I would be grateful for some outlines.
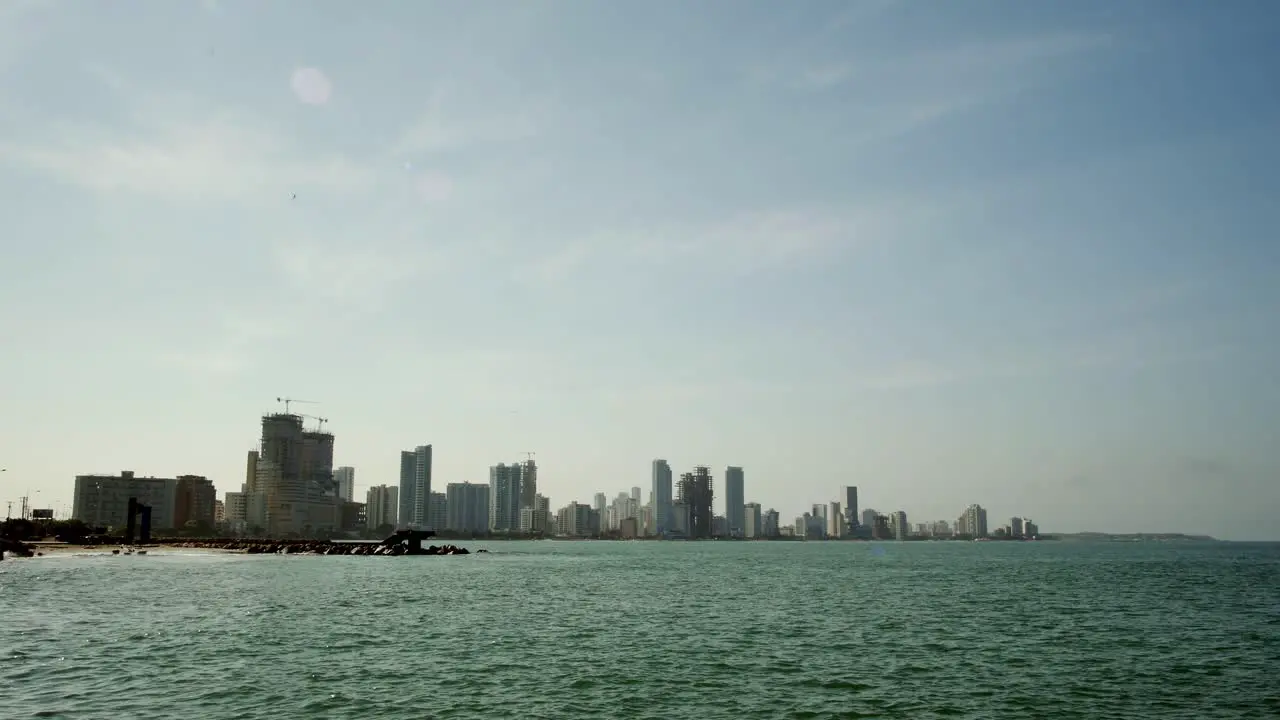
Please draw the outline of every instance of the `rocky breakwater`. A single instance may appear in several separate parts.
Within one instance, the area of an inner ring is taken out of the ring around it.
[[[321,541],[272,540],[185,540],[165,543],[169,547],[211,549],[241,552],[251,554],[302,554],[325,555],[387,555],[391,556],[408,555],[468,555],[472,552],[462,547],[450,545],[420,547],[415,550],[403,543],[342,543]]]
[[[24,557],[29,558],[35,555],[34,550],[29,546],[21,541],[4,538],[0,538],[0,561],[8,554],[19,557]]]

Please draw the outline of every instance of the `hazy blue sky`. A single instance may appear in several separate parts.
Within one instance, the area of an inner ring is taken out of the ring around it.
[[[1020,513],[1051,530],[1202,531],[1229,538],[1280,539],[1280,237],[1279,7],[1274,2],[985,2],[425,2],[88,2],[0,0],[0,467],[0,502],[37,490],[36,505],[68,506],[75,474],[133,469],[143,475],[207,474],[222,492],[237,489],[263,413],[282,395],[321,401],[303,411],[329,417],[339,463],[357,467],[357,487],[397,482],[399,449],[435,444],[435,483],[487,480],[487,466],[535,452],[552,506],[649,484],[649,461],[746,467],[746,497],[791,517],[855,483],[867,508],[907,511],[911,522],[954,518],[972,501],[988,507],[993,523]]]

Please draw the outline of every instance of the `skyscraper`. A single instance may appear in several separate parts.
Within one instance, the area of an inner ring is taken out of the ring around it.
[[[537,467],[531,456],[519,465],[520,489],[519,509],[535,507],[537,494]]]
[[[521,466],[517,464],[506,465],[501,463],[490,468],[490,530],[497,532],[517,532],[519,528],[519,517],[521,494]]]
[[[855,529],[859,523],[858,490],[856,486],[844,486],[844,501],[843,506],[845,517],[846,526],[851,531]]]
[[[705,466],[696,466],[693,472],[681,474],[678,500],[688,508],[688,522],[687,535],[691,538],[708,538],[712,536],[712,505],[714,494],[714,485],[709,468]]]
[[[190,523],[212,529],[214,522],[214,506],[216,499],[216,491],[211,481],[201,476],[184,475],[176,477],[175,498],[173,513],[173,527],[182,528]]]
[[[437,531],[445,529],[447,525],[447,497],[445,493],[437,492],[430,492],[429,496],[427,512],[427,529]]]
[[[764,536],[763,519],[762,507],[757,503],[747,503],[744,507],[745,510],[744,515],[745,519],[743,533],[743,537],[748,538],[756,538]]]
[[[659,536],[664,536],[673,529],[673,524],[672,470],[665,459],[655,459],[652,463],[652,497],[655,534]]]
[[[910,534],[910,529],[908,524],[907,515],[904,511],[899,510],[892,513],[890,517],[893,536],[896,540],[907,540]]]
[[[779,536],[781,528],[779,512],[771,508],[764,513],[763,522],[763,535],[770,538]]]
[[[416,464],[416,458],[413,451],[401,451],[400,468],[399,493],[398,500],[399,504],[397,526],[401,528],[410,527],[413,521],[416,489],[414,480]]]
[[[965,533],[974,537],[986,537],[988,534],[987,511],[978,504],[972,504],[967,508],[963,517],[965,521]]]
[[[732,537],[739,537],[744,535],[746,529],[743,468],[735,466],[727,466],[725,473],[725,488],[724,493],[726,506],[725,515],[728,527],[728,534]]]
[[[337,488],[338,497],[345,502],[352,502],[354,498],[354,476],[355,472],[353,467],[345,466],[334,469],[334,478]]]
[[[446,489],[446,507],[447,515],[446,528],[451,531],[473,533],[487,533],[490,525],[490,486],[482,484],[462,483],[449,483]]]
[[[338,526],[338,502],[334,491],[332,462],[335,437],[331,433],[304,430],[302,416],[288,413],[275,413],[263,416],[261,445],[256,465],[255,491],[251,495],[251,524],[261,516],[269,536],[296,533],[305,534]],[[260,514],[256,509],[259,505],[263,509]]]
[[[385,525],[395,526],[397,518],[399,488],[385,485],[371,486],[366,495],[366,511],[367,527],[372,530],[376,529]]]
[[[428,507],[431,490],[432,445],[419,446],[411,451],[402,451],[401,456],[400,481],[400,498],[399,526],[425,529],[429,523]]]
[[[868,532],[874,528],[878,513],[873,509],[868,508],[863,510],[859,519],[860,526]]]

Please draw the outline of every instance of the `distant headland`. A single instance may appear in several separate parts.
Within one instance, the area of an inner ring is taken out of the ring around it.
[[[1175,533],[1118,533],[1080,532],[1078,533],[1054,533],[1050,538],[1065,541],[1089,541],[1134,542],[1147,541],[1162,542],[1222,542],[1216,538],[1206,535]]]

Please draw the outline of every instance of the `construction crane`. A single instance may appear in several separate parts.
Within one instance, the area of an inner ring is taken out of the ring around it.
[[[312,415],[301,415],[301,417],[312,419],[317,421],[317,432],[323,432],[323,428],[325,423],[330,421],[326,418],[320,417]]]
[[[285,414],[290,414],[290,404],[294,403],[305,404],[316,404],[316,401],[313,401],[298,399],[283,397],[277,397],[276,401],[284,404]]]
[[[522,454],[526,454],[526,462],[533,463],[533,457],[537,452],[527,451]]]

